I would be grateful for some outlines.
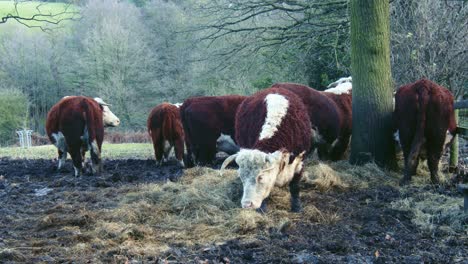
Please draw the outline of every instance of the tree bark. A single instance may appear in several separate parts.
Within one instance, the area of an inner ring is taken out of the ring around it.
[[[395,149],[392,135],[393,127],[392,123],[393,101],[393,95],[390,58],[390,33],[389,0],[351,0],[350,6],[351,20],[351,63],[353,82],[353,130],[350,161],[353,164],[363,164],[374,160],[379,166],[388,167],[395,167]]]

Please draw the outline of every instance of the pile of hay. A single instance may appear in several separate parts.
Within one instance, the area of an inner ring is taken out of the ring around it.
[[[468,228],[468,215],[463,210],[463,200],[458,197],[452,197],[431,192],[425,192],[413,194],[413,197],[404,198],[392,203],[391,207],[395,209],[411,211],[413,214],[412,222],[424,231],[431,233],[438,232],[444,232],[449,234],[453,234],[456,232],[467,232]],[[409,189],[404,191],[406,192],[410,191]]]
[[[306,185],[310,185],[322,192],[333,190],[345,190],[351,188],[356,189],[373,187],[383,185],[397,186],[400,175],[394,172],[385,170],[379,167],[374,163],[369,163],[362,166],[355,166],[346,161],[337,161],[339,162],[327,163],[320,162],[304,168],[307,174],[304,180]]]
[[[168,182],[164,184],[154,184],[144,185],[135,192],[127,194],[121,203],[117,208],[103,212],[97,221],[93,230],[95,239],[94,243],[106,248],[113,248],[124,255],[158,255],[170,249],[172,245],[178,245],[191,246],[199,244],[204,245],[236,238],[252,238],[272,228],[281,229],[290,220],[289,205],[289,191],[277,189],[272,196],[268,214],[260,214],[255,211],[240,209],[240,201],[242,194],[242,184],[237,176],[237,172],[233,170],[227,170],[221,177],[218,170],[201,167],[186,170],[180,182]]]

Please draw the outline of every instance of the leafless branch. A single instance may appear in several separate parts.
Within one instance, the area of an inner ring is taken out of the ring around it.
[[[40,9],[47,4],[43,3],[38,4],[35,8],[37,13],[29,17],[21,15],[19,9],[18,4],[21,2],[15,1],[14,6],[14,12],[6,14],[6,15],[0,18],[0,24],[4,24],[9,20],[14,20],[23,25],[29,28],[38,28],[44,31],[49,31],[52,29],[44,25],[58,25],[64,21],[72,21],[79,20],[80,16],[78,11],[73,11],[71,4],[67,4],[61,12],[55,13],[50,12],[46,13]],[[37,25],[27,23],[28,21],[41,22]]]

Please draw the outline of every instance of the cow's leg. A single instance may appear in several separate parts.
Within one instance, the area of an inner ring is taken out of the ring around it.
[[[163,155],[164,157],[163,162],[168,162],[169,160],[169,155],[172,148],[172,144],[168,140],[164,140],[163,147],[164,145],[164,151]]]
[[[153,128],[151,132],[152,139],[154,152],[155,157],[156,161],[156,163],[159,167],[162,163],[162,158],[164,147],[163,141],[162,138],[162,133],[161,128]]]
[[[324,143],[320,144],[319,143],[317,150],[318,156],[320,160],[329,160],[330,158],[330,154],[329,156],[330,149],[328,144]]]
[[[91,142],[90,151],[92,166],[91,165],[92,173],[93,174],[102,172],[101,171],[102,167],[101,154],[100,149],[96,141],[94,140],[95,141]]]
[[[400,185],[404,185],[410,183],[411,181],[412,175],[416,174],[417,167],[419,163],[419,155],[422,147],[424,143],[425,139],[422,138],[416,142],[412,143],[410,151],[406,150],[406,152],[409,152],[408,155],[405,155],[405,170],[403,179],[400,181]]]
[[[163,161],[164,147],[164,141],[160,138],[159,138],[155,145],[155,154],[156,162],[157,166],[162,166]]]
[[[182,167],[186,167],[185,166],[183,159],[184,149],[184,142],[182,138],[179,138],[175,140],[174,149],[175,154],[176,158],[179,162]]]
[[[336,161],[342,159],[348,147],[349,143],[350,137],[342,137],[338,139],[332,144],[330,151],[330,158],[332,161]]]
[[[427,144],[427,163],[430,171],[432,184],[439,184],[440,180],[439,175],[439,163],[442,152],[443,147],[443,143],[441,142],[436,142],[440,144],[437,144],[433,145]]]
[[[289,184],[289,186],[291,197],[291,211],[294,212],[300,212],[302,209],[300,198],[300,189],[299,184],[302,177],[303,170],[302,169],[299,173],[295,173],[293,177],[293,178]]]
[[[58,165],[57,170],[59,170],[59,172],[64,165],[66,161],[67,155],[66,148],[65,151],[59,149],[58,152]]]
[[[74,147],[70,147],[71,151],[70,154],[72,158],[73,163],[74,171],[75,176],[77,177],[81,176],[82,170],[82,158],[80,145]]]

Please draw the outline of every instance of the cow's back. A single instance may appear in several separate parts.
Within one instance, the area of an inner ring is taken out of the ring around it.
[[[281,88],[289,90],[298,96],[303,102],[307,110],[307,112],[310,118],[312,128],[319,130],[320,136],[324,138],[328,143],[332,143],[338,136],[340,132],[340,125],[342,122],[338,107],[333,100],[320,92],[314,89],[304,85],[293,83],[277,83],[272,85],[272,88]]]
[[[273,152],[283,148],[296,154],[309,150],[311,141],[311,127],[305,106],[300,98],[295,94],[288,90],[281,88],[268,88],[253,95],[244,100],[239,107],[236,116],[236,138],[238,143],[241,148],[257,149],[266,152]],[[288,103],[287,111],[273,135],[269,137],[261,139],[262,127],[264,126],[267,115],[267,107],[264,99],[271,94],[277,94],[283,96],[287,99]]]

